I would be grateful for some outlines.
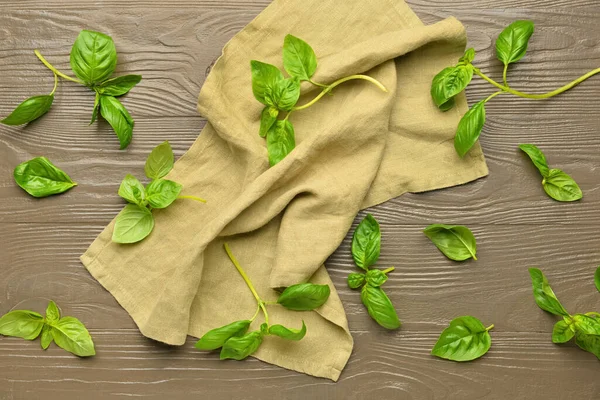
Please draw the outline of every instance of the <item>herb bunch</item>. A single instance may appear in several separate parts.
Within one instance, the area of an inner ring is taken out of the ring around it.
[[[308,283],[298,284],[290,286],[283,291],[277,301],[265,301],[260,297],[249,278],[225,242],[224,248],[230,259],[249,288],[257,302],[257,309],[253,317],[247,320],[236,321],[221,327],[209,331],[201,337],[195,345],[196,349],[209,351],[221,348],[220,359],[228,359],[243,360],[258,350],[266,336],[277,336],[286,340],[299,341],[306,335],[307,329],[303,320],[301,329],[288,328],[280,324],[270,325],[267,309],[267,305],[274,305],[278,304],[288,309],[296,311],[308,311],[316,309],[326,302],[330,294],[330,289],[328,285],[319,285]],[[264,321],[258,330],[246,332],[262,310]]]
[[[255,60],[251,60],[252,88],[255,98],[265,106],[261,114],[259,136],[266,137],[268,155],[270,166],[274,166],[288,155],[295,147],[295,135],[294,128],[289,118],[293,112],[307,109],[316,103],[324,96],[331,93],[334,88],[343,83],[352,80],[365,80],[374,84],[386,93],[388,91],[378,80],[366,75],[353,75],[342,78],[330,84],[316,83],[312,78],[317,68],[317,60],[314,50],[304,41],[292,35],[287,35],[284,40],[283,51],[283,67],[290,77],[286,79],[276,66]],[[296,106],[300,93],[300,84],[303,80],[322,88],[321,92],[311,101],[301,106]],[[287,113],[283,119],[278,119],[281,113]]]

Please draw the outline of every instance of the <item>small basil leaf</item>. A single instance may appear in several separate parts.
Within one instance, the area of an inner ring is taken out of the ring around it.
[[[456,66],[446,68],[436,75],[433,79],[431,89],[431,95],[435,103],[441,110],[445,111],[452,107],[448,104],[454,97],[465,89],[472,79],[473,75],[473,69],[472,65],[460,64]]]
[[[477,249],[475,237],[467,227],[455,225],[433,224],[426,228],[423,232],[445,256],[454,261],[463,261],[472,258],[477,261],[476,254]]]
[[[401,324],[393,305],[388,297],[380,287],[374,287],[368,284],[363,286],[361,293],[361,300],[366,307],[369,314],[378,324],[387,329],[393,330],[399,328]]]
[[[167,175],[172,169],[174,165],[174,155],[169,142],[165,141],[153,149],[146,161],[144,169],[147,177],[151,179],[160,179]]]
[[[460,362],[469,361],[476,359],[484,355],[489,349],[491,345],[491,338],[488,331],[481,321],[471,316],[463,316],[452,320],[448,328],[444,330],[431,352],[431,354],[441,358]]]
[[[552,339],[553,343],[565,343],[569,341],[574,337],[575,333],[570,324],[565,316],[565,320],[559,321],[554,325],[552,335]]]
[[[86,30],[82,30],[78,36],[72,48],[70,55],[70,61],[71,67],[76,76],[88,86],[96,85],[105,80],[114,72],[117,61],[117,55],[114,43],[110,36],[97,32]]]
[[[306,326],[303,320],[301,329],[297,330],[298,329],[287,328],[282,325],[272,325],[269,329],[269,334],[277,336],[289,340],[298,341],[304,338],[306,334]]]
[[[95,94],[94,109],[93,107],[92,117],[89,125],[93,124],[97,119],[98,113],[100,106],[100,95],[97,91]]]
[[[31,97],[22,102],[10,115],[0,121],[2,123],[6,125],[22,125],[31,122],[47,113],[51,107],[54,99],[54,95],[40,95]]]
[[[255,331],[240,337],[233,337],[226,341],[222,347],[220,355],[220,360],[229,359],[242,360],[252,354],[258,349],[262,342],[263,336],[261,332]]]
[[[123,95],[127,93],[142,80],[142,75],[135,75],[130,75],[122,76],[107,80],[98,85],[96,89],[99,94],[117,97]]]
[[[471,107],[460,120],[454,140],[454,147],[458,154],[462,157],[471,149],[478,139],[480,135],[486,120],[485,101],[480,101]]]
[[[569,317],[568,313],[561,304],[554,293],[542,271],[536,268],[529,268],[529,272],[531,277],[534,297],[537,304],[540,308],[555,315],[559,315],[565,317]]]
[[[182,189],[182,185],[170,180],[163,179],[159,179],[151,182],[146,188],[147,200],[150,205],[154,208],[166,208],[176,200]]]
[[[376,269],[372,269],[367,272],[366,276],[366,280],[368,284],[374,287],[378,287],[382,285],[387,281],[388,277],[388,276],[381,271]]]
[[[46,312],[46,320],[51,324],[59,320],[60,318],[60,311],[55,302],[54,301],[50,301],[47,307]]]
[[[580,332],[576,333],[576,343],[580,348],[593,354],[600,359],[600,335],[590,335]]]
[[[269,333],[269,327],[267,323],[264,323],[260,325],[260,332],[264,335],[268,335]]]
[[[19,186],[33,197],[44,197],[65,192],[77,185],[66,173],[55,166],[45,157],[38,157],[21,164],[16,167],[14,171],[14,179]]]
[[[466,50],[463,56],[459,59],[459,63],[468,64],[472,63],[473,59],[474,60],[476,52],[475,51],[473,48],[470,48]]]
[[[348,277],[347,282],[348,280],[348,286],[352,289],[356,289],[361,287],[365,284],[366,280],[366,278],[365,274],[361,273],[351,273]]]
[[[102,116],[111,126],[115,132],[120,142],[120,149],[125,149],[130,143],[132,139],[132,133],[134,125],[134,121],[129,113],[119,100],[114,97],[102,95],[100,99],[100,112]]]
[[[544,154],[541,152],[537,146],[530,144],[522,144],[518,147],[528,155],[531,160],[543,177],[547,177],[549,174],[549,168]]]
[[[283,54],[283,62],[284,68],[288,74],[301,80],[308,81],[315,73],[317,66],[317,59],[312,47],[302,40],[294,36],[288,34],[284,39]]]
[[[534,32],[534,23],[530,21],[515,21],[503,30],[496,41],[496,51],[498,59],[506,65],[518,61],[525,55],[530,37]]]
[[[585,334],[594,335],[600,335],[600,319],[595,318],[582,314],[575,314],[572,318],[574,326],[575,326],[576,330]]]
[[[546,177],[543,179],[542,184],[545,191],[548,195],[555,200],[563,202],[569,202],[579,200],[583,197],[582,191],[574,180],[569,175],[558,169],[551,169]]]
[[[283,160],[295,147],[295,134],[293,126],[289,120],[277,120],[275,123],[267,133],[267,147],[269,162],[271,167]]]
[[[377,221],[371,214],[367,214],[367,216],[360,222],[353,235],[352,246],[352,254],[355,264],[360,268],[367,270],[370,266],[374,265],[380,256],[381,236],[380,227]]]
[[[262,137],[266,137],[268,132],[271,128],[276,123],[279,112],[280,111],[271,106],[266,106],[263,110],[261,114],[260,126],[259,135]]]
[[[60,347],[78,356],[83,357],[91,356],[95,355],[94,343],[86,327],[77,319],[73,317],[64,317],[54,324],[52,326],[51,333],[56,344]]]
[[[253,60],[251,62],[252,84],[253,94],[258,101],[268,106],[275,106],[272,95],[272,92],[278,82],[284,80],[284,78],[280,70],[273,65]]]
[[[52,329],[51,325],[45,324],[44,325],[41,332],[41,345],[42,349],[46,350],[49,346],[53,340],[51,329],[52,331]]]
[[[594,277],[595,285],[598,291],[600,292],[600,267],[598,267],[595,272]]]
[[[226,341],[233,337],[245,335],[251,323],[249,320],[240,320],[218,328],[211,330],[206,333],[196,342],[195,347],[200,350],[214,350],[223,346]]]
[[[316,309],[325,303],[329,297],[330,293],[330,289],[328,285],[320,285],[308,283],[291,285],[282,292],[277,301],[281,305],[288,309],[298,311],[307,311]]]
[[[0,335],[18,337],[28,340],[33,340],[39,336],[44,324],[44,318],[38,313],[27,310],[15,310],[7,313],[0,318]]]
[[[139,242],[149,235],[152,231],[154,226],[154,220],[151,211],[146,208],[133,204],[127,204],[123,210],[117,215],[114,228],[112,239],[113,242],[126,244]]]
[[[133,204],[137,204],[141,207],[145,207],[147,202],[145,198],[145,191],[144,187],[138,179],[131,175],[127,174],[121,183],[118,192],[119,196],[120,196],[127,201]]]
[[[298,100],[300,95],[300,81],[296,78],[289,78],[279,81],[275,84],[271,93],[273,104],[277,109],[281,110],[290,111],[294,107]]]

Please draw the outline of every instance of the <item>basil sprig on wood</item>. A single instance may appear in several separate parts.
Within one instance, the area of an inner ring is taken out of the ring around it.
[[[426,228],[423,232],[445,256],[454,261],[463,261],[472,258],[477,261],[476,252],[477,250],[475,237],[467,227],[456,225],[432,224]]]
[[[65,172],[55,166],[46,157],[36,157],[36,158],[20,164],[14,169],[13,175],[16,182],[21,188],[34,197],[45,197],[56,194],[64,193],[77,185]]]
[[[479,319],[471,316],[462,316],[451,321],[449,327],[444,330],[431,352],[431,354],[441,358],[460,362],[469,361],[476,359],[484,355],[489,349],[491,345],[491,337],[489,332],[494,326],[485,327]]]

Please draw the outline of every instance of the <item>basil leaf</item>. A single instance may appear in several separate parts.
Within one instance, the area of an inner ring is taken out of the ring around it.
[[[290,111],[294,107],[298,100],[300,95],[300,81],[296,78],[287,78],[276,83],[271,92],[271,98],[275,107],[280,110]]]
[[[52,333],[52,328],[49,324],[44,324],[44,325],[41,332],[41,345],[42,349],[46,350],[49,346],[53,340]]]
[[[589,335],[584,333],[578,332],[576,335],[576,343],[580,348],[593,354],[600,359],[600,336],[596,335]]]
[[[600,320],[583,314],[575,314],[572,318],[574,326],[576,327],[576,330],[585,334],[594,335],[600,335]]]
[[[154,220],[151,211],[146,208],[133,204],[127,204],[123,210],[117,215],[114,228],[112,239],[113,242],[125,244],[138,242],[142,240],[152,232],[154,225]]]
[[[54,99],[54,95],[37,95],[39,96],[34,96],[27,99],[17,106],[17,108],[8,116],[0,121],[2,124],[9,125],[21,125],[33,121],[47,113],[51,107]]]
[[[172,204],[178,197],[182,189],[182,185],[170,180],[163,179],[159,179],[151,182],[146,188],[147,200],[150,205],[154,208],[165,208]]]
[[[537,146],[530,144],[520,144],[519,148],[528,155],[531,160],[543,177],[547,177],[549,174],[549,168],[545,156],[539,149]]]
[[[347,277],[348,285],[351,289],[355,289],[359,288],[365,284],[366,280],[366,275],[362,273],[352,273]]]
[[[559,301],[550,286],[546,278],[540,269],[534,268],[529,268],[529,272],[531,277],[534,297],[537,304],[540,308],[555,315],[559,315],[565,317],[570,315],[568,313],[564,308]]]
[[[454,261],[463,261],[472,258],[477,261],[476,252],[476,239],[470,230],[466,226],[436,224],[432,224],[426,228],[423,232],[445,256]]]
[[[97,32],[86,30],[82,30],[78,36],[72,48],[70,55],[70,61],[71,67],[76,76],[88,86],[92,86],[101,82],[108,78],[114,72],[117,61],[117,55],[114,43],[110,36]]]
[[[453,104],[453,98],[465,89],[472,79],[473,75],[473,69],[472,65],[459,64],[459,65],[452,67],[447,67],[435,76],[432,82],[431,91],[431,95],[437,107],[444,111],[448,110]]]
[[[552,335],[552,339],[553,343],[565,343],[569,341],[574,337],[575,333],[570,324],[565,317],[565,321],[559,321],[554,325]]]
[[[506,65],[518,61],[525,55],[530,37],[534,32],[534,22],[523,20],[521,21],[515,21],[503,30],[496,41],[496,51],[498,59]]]
[[[549,196],[555,200],[563,202],[569,202],[579,200],[583,197],[582,191],[574,180],[569,175],[558,169],[551,169],[546,177],[543,179],[542,184],[545,191]]]
[[[366,280],[368,284],[374,287],[378,287],[382,285],[387,281],[388,277],[388,276],[381,271],[376,269],[372,269],[367,272],[366,276]]]
[[[153,149],[146,161],[145,166],[145,173],[148,178],[153,179],[159,179],[167,175],[172,169],[174,165],[174,155],[169,142],[165,141]]]
[[[214,350],[223,346],[226,341],[233,337],[245,335],[251,323],[249,320],[241,320],[239,321],[233,322],[224,326],[210,330],[206,333],[196,342],[195,347],[200,350]]]
[[[431,352],[431,354],[441,358],[460,362],[469,361],[476,359],[484,355],[489,349],[491,345],[491,338],[488,331],[481,321],[471,316],[462,316],[451,321],[449,327],[444,330]]]
[[[60,311],[54,301],[50,301],[47,307],[46,312],[46,318],[47,322],[52,324],[60,319]]]
[[[367,216],[360,222],[353,235],[352,246],[352,254],[355,264],[360,268],[367,270],[370,266],[374,265],[380,256],[381,236],[380,227],[377,221],[371,214],[367,214]]]
[[[107,80],[98,85],[96,89],[99,94],[117,97],[123,95],[127,93],[142,80],[142,75],[135,75],[130,75],[122,76]]]
[[[65,192],[77,185],[66,173],[55,166],[46,157],[37,157],[21,164],[16,167],[13,174],[16,182],[21,188],[34,197],[44,197]]]
[[[600,292],[600,267],[598,267],[595,272],[594,277],[595,285],[598,291]]]
[[[470,48],[466,50],[463,56],[459,59],[459,63],[468,64],[472,63],[473,59],[474,60],[476,52],[475,51],[473,48]]]
[[[284,68],[288,74],[301,80],[308,81],[315,73],[317,66],[317,59],[312,47],[302,40],[294,36],[288,34],[284,39],[283,54],[283,62]]]
[[[303,320],[301,329],[297,330],[298,329],[287,328],[282,325],[272,325],[269,329],[269,334],[277,336],[289,340],[298,341],[304,338],[306,334],[306,326]]]
[[[91,337],[85,326],[77,319],[73,317],[64,317],[54,324],[53,323],[51,332],[53,339],[58,346],[78,356],[83,357],[95,355],[94,345]]]
[[[289,120],[277,120],[267,134],[267,148],[270,166],[272,167],[284,159],[295,147],[295,134],[293,126]]]
[[[120,149],[125,149],[130,143],[132,139],[132,133],[134,125],[134,122],[129,113],[119,100],[114,97],[102,95],[100,99],[100,112],[102,116],[111,126],[115,132],[120,142]]]
[[[268,132],[271,128],[276,123],[279,112],[280,111],[271,106],[266,106],[263,110],[261,114],[260,126],[259,135],[262,137],[266,137]]]
[[[264,335],[268,335],[269,333],[269,327],[267,323],[264,323],[260,325],[260,332]]]
[[[462,157],[471,149],[478,139],[480,135],[486,120],[485,101],[480,101],[471,107],[460,120],[454,140],[454,147],[458,154]]]
[[[255,331],[240,337],[233,337],[226,341],[222,347],[220,355],[220,360],[229,359],[242,360],[252,354],[258,349],[262,342],[263,336],[261,332]]]
[[[401,324],[393,305],[388,297],[380,287],[374,287],[368,284],[363,286],[361,293],[361,300],[366,307],[369,314],[378,324],[385,328],[390,330],[399,328]]]
[[[145,207],[147,203],[144,186],[140,182],[137,178],[129,174],[127,174],[121,183],[117,194],[130,203],[136,204],[141,207]]]
[[[330,293],[330,289],[328,285],[320,285],[308,283],[291,285],[282,292],[277,301],[281,305],[288,309],[298,311],[306,311],[313,310],[323,305],[329,297]]]
[[[95,97],[94,106],[92,114],[92,117],[89,125],[93,124],[97,119],[98,113],[100,106],[100,99],[101,97],[99,93],[97,92],[96,91]]]
[[[254,60],[251,61],[252,85],[253,94],[258,101],[268,106],[275,106],[272,96],[272,92],[278,82],[284,80],[284,78],[280,70],[276,67],[270,64],[264,63]]]
[[[39,336],[44,324],[43,317],[38,313],[27,310],[14,310],[0,317],[0,335],[18,337],[28,340],[33,340]]]

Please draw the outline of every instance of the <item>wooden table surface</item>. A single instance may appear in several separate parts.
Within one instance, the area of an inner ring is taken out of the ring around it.
[[[43,311],[48,299],[56,300],[66,315],[77,316],[89,327],[97,347],[97,356],[81,360],[54,346],[43,352],[38,342],[0,337],[0,399],[83,399],[133,397],[160,399],[587,399],[600,399],[600,360],[572,344],[552,345],[551,332],[556,318],[540,310],[534,303],[527,267],[541,266],[565,307],[573,312],[600,311],[600,295],[593,285],[593,274],[600,261],[600,173],[600,75],[553,100],[537,102],[503,96],[490,102],[481,142],[490,168],[490,177],[463,186],[424,194],[402,196],[370,210],[383,225],[382,264],[397,266],[386,286],[404,325],[398,332],[385,332],[368,317],[357,293],[348,289],[344,279],[353,270],[348,237],[326,265],[343,300],[356,347],[338,383],[303,375],[255,360],[220,362],[217,355],[195,351],[191,337],[184,347],[172,348],[144,338],[115,299],[96,282],[79,262],[79,256],[124,205],[116,192],[125,173],[142,174],[144,160],[152,148],[167,138],[179,157],[192,143],[206,122],[195,111],[196,98],[209,69],[229,39],[268,5],[269,0],[77,0],[3,0],[0,6],[0,115],[5,116],[27,96],[50,92],[53,77],[32,53],[36,47],[59,69],[68,70],[70,46],[81,29],[94,29],[114,36],[119,55],[118,73],[141,73],[145,79],[123,101],[136,120],[134,139],[127,151],[119,151],[115,135],[104,121],[88,126],[94,97],[86,88],[62,81],[50,113],[27,127],[0,127],[0,314],[19,307]],[[466,25],[470,44],[478,51],[477,64],[494,77],[501,76],[501,64],[495,59],[494,40],[502,28],[515,19],[532,18],[537,25],[526,58],[512,68],[512,86],[530,91],[546,92],[600,66],[600,0],[411,0],[412,8],[427,24],[454,15]],[[439,334],[452,318],[469,313],[487,324],[495,323],[490,353],[475,362],[458,364],[428,355]],[[18,163],[43,154],[74,176],[81,186],[63,195],[37,200],[28,196],[13,182],[12,171]],[[573,204],[554,202],[543,193],[538,172],[517,148],[518,143],[537,143],[552,165],[569,172],[583,188],[584,200]],[[420,231],[433,222],[465,224],[471,228],[479,241],[479,262],[453,263],[442,256]],[[476,77],[467,91],[470,105],[491,92],[491,87]]]

